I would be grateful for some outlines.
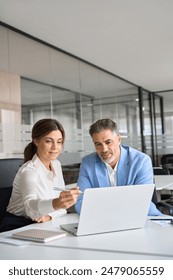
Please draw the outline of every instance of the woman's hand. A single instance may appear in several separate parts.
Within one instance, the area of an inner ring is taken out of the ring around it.
[[[42,216],[36,219],[33,220],[38,223],[42,223],[48,221],[52,219],[52,217],[48,215],[44,215],[46,216]]]
[[[67,191],[63,191],[61,192],[59,197],[54,199],[53,199],[52,203],[53,207],[55,210],[62,209],[67,209],[76,203],[78,197],[80,193],[79,188],[80,187],[76,187]]]

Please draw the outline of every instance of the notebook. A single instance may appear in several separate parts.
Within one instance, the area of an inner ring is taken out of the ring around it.
[[[154,189],[155,184],[145,184],[147,185],[142,185],[120,186],[116,187],[94,188],[90,188],[85,190],[83,196],[83,200],[78,224],[64,224],[60,225],[61,228],[77,236],[110,232],[140,228],[144,227],[146,220],[150,204]]]
[[[27,230],[23,230],[13,234],[12,236],[13,238],[27,240],[41,242],[46,242],[50,241],[60,238],[67,236],[65,232],[60,232],[47,230],[41,229],[29,229]]]

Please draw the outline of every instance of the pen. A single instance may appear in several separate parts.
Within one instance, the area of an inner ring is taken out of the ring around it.
[[[70,189],[65,188],[67,189],[63,189],[59,187],[54,187],[54,190],[63,191],[68,191],[72,189],[68,188]],[[81,194],[85,193],[79,190],[79,193]]]

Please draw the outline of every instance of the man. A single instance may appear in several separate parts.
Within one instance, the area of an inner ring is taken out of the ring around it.
[[[128,185],[149,184],[153,184],[153,170],[151,160],[149,156],[141,152],[130,147],[125,145],[121,145],[121,137],[115,122],[109,119],[102,119],[97,121],[90,126],[89,132],[95,147],[96,152],[86,156],[83,159],[80,168],[79,176],[77,184],[82,192],[87,188],[103,187],[118,186]],[[155,204],[151,202],[149,211],[147,215],[162,215],[160,211],[156,208]],[[82,201],[82,195],[80,195],[77,202],[75,206],[76,212],[80,213]]]

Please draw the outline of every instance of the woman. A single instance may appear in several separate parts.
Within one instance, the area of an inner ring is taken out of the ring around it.
[[[65,137],[65,133],[61,124],[56,119],[41,119],[33,125],[32,134],[32,141],[26,147],[24,151],[24,163],[20,168],[14,179],[12,193],[5,218],[2,220],[1,231],[11,230],[34,222],[45,222],[57,216],[60,216],[66,214],[66,209],[75,204],[79,193],[78,187],[68,191],[57,191],[56,188],[65,189],[65,186],[60,162],[57,159],[62,150]]]

